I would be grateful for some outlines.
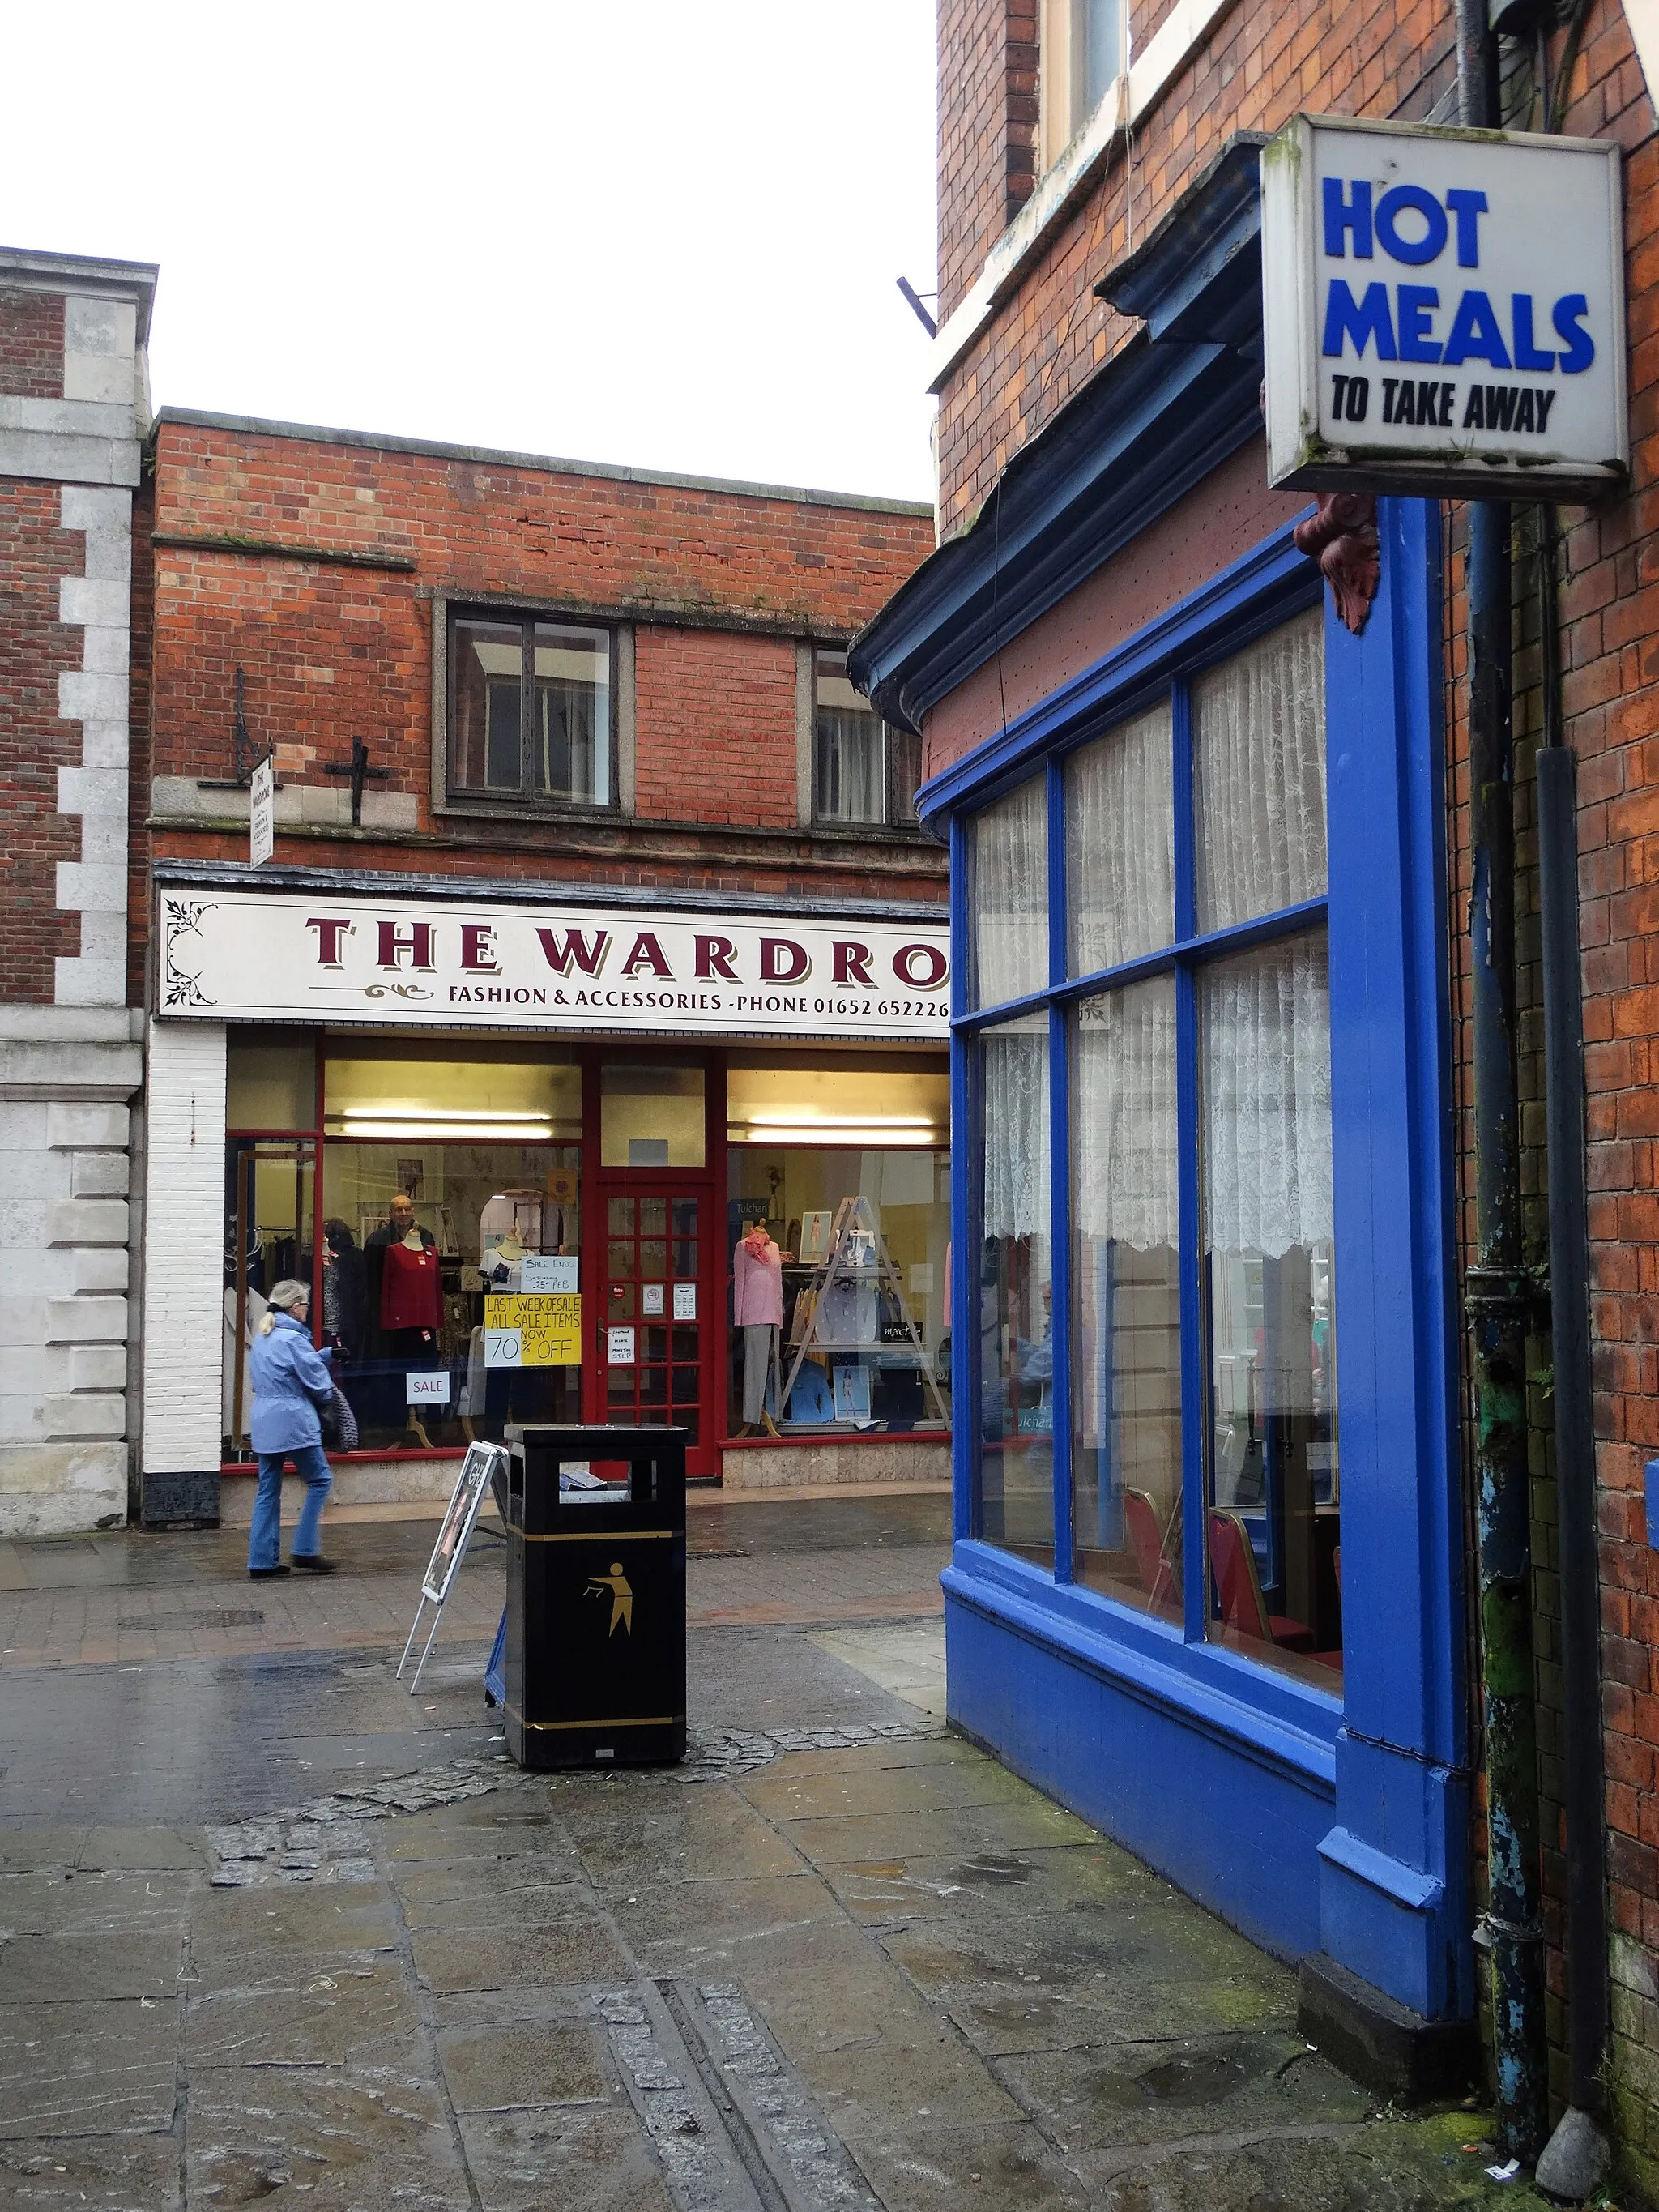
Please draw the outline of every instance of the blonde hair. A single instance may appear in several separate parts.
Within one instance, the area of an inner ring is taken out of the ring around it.
[[[273,1285],[267,1300],[267,1310],[259,1321],[257,1332],[262,1335],[271,1332],[278,1310],[287,1312],[310,1301],[311,1287],[309,1284],[293,1279],[283,1279]]]

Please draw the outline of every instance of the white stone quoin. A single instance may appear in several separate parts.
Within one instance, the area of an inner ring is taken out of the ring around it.
[[[59,677],[58,716],[79,728],[78,747],[58,774],[57,812],[79,824],[79,856],[58,866],[54,904],[78,919],[78,949],[55,960],[52,1003],[0,1001],[0,1535],[64,1533],[126,1518],[135,1430],[129,1346],[136,1334],[130,1278],[137,1226],[131,1188],[143,1015],[126,1004],[129,696],[132,500],[149,416],[145,348],[155,272],[149,266],[0,250],[0,288],[57,295],[65,302],[62,397],[0,397],[0,479],[58,484],[61,527],[81,542],[70,571],[58,579],[57,623],[81,635],[78,665]]]

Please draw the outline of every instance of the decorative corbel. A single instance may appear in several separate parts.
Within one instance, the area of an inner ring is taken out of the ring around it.
[[[1316,512],[1296,526],[1292,537],[1298,551],[1316,561],[1331,588],[1340,620],[1356,636],[1364,629],[1380,582],[1380,544],[1376,524],[1376,504],[1375,495],[1347,492],[1328,492],[1319,495]]]

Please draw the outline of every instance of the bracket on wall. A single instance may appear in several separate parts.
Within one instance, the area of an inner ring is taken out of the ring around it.
[[[1317,562],[1330,587],[1340,619],[1353,635],[1363,631],[1380,582],[1380,544],[1376,524],[1376,501],[1371,494],[1328,492],[1318,495],[1316,513],[1297,524],[1291,536],[1299,552]]]
[[[239,665],[235,670],[233,737],[233,776],[227,779],[198,779],[197,787],[204,790],[249,790],[254,772],[274,748],[262,749],[253,744],[248,732],[245,711],[245,679],[243,668]],[[283,787],[279,781],[272,787],[279,791]]]
[[[364,782],[368,780],[385,780],[390,776],[390,769],[372,768],[368,764],[369,755],[367,743],[360,738],[353,738],[351,757],[349,762],[322,764],[325,775],[349,776],[351,797],[351,823],[354,828],[362,826],[362,808]]]

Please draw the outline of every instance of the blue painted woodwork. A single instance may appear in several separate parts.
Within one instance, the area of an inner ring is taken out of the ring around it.
[[[1261,431],[1259,135],[1234,137],[1133,256],[1097,289],[1128,314],[1146,318],[1148,328],[1128,343],[1010,461],[969,528],[934,553],[852,641],[848,673],[888,720],[919,732],[924,714],[991,658],[998,647],[1039,617]]]
[[[1438,511],[1419,502],[1383,503],[1384,587],[1360,640],[1326,618],[1330,896],[1252,928],[1256,939],[1327,919],[1330,948],[1346,1711],[1332,1695],[1202,1640],[1209,1599],[1201,1545],[1185,1542],[1185,1628],[1145,1617],[1069,1582],[1069,1419],[1060,1415],[1070,1345],[1058,1308],[1071,1276],[1067,1246],[1069,1101],[1062,1004],[1093,988],[1174,967],[1176,988],[1184,1498],[1189,1531],[1203,1511],[1207,1401],[1199,1250],[1195,957],[1235,942],[1231,932],[1197,940],[1189,830],[1176,836],[1177,947],[1101,976],[1064,981],[1064,890],[1053,891],[1054,984],[1021,1005],[1051,1007],[1056,1374],[1056,1521],[1063,1564],[1055,1577],[972,1539],[976,1418],[957,1421],[957,1544],[945,1580],[951,1718],[1263,1942],[1291,1955],[1317,1947],[1425,2017],[1465,2016],[1473,1996],[1461,1677],[1461,1544],[1453,1401],[1449,1068],[1437,681]],[[1312,572],[1279,535],[925,787],[921,803],[962,853],[970,811],[1047,763],[1054,790],[1062,753],[1122,717],[1194,657],[1220,657],[1310,601]],[[957,1249],[978,1253],[977,1173],[983,1135],[976,1118],[952,1156]],[[955,1273],[958,1403],[977,1408],[976,1267]],[[977,1116],[974,1037],[1007,1007],[968,1012],[959,989],[953,1026],[953,1093]],[[1190,823],[1190,751],[1180,683],[1174,687],[1177,818]],[[1051,817],[1051,878],[1063,875],[1064,830]],[[967,930],[961,868],[953,871],[955,927]]]

